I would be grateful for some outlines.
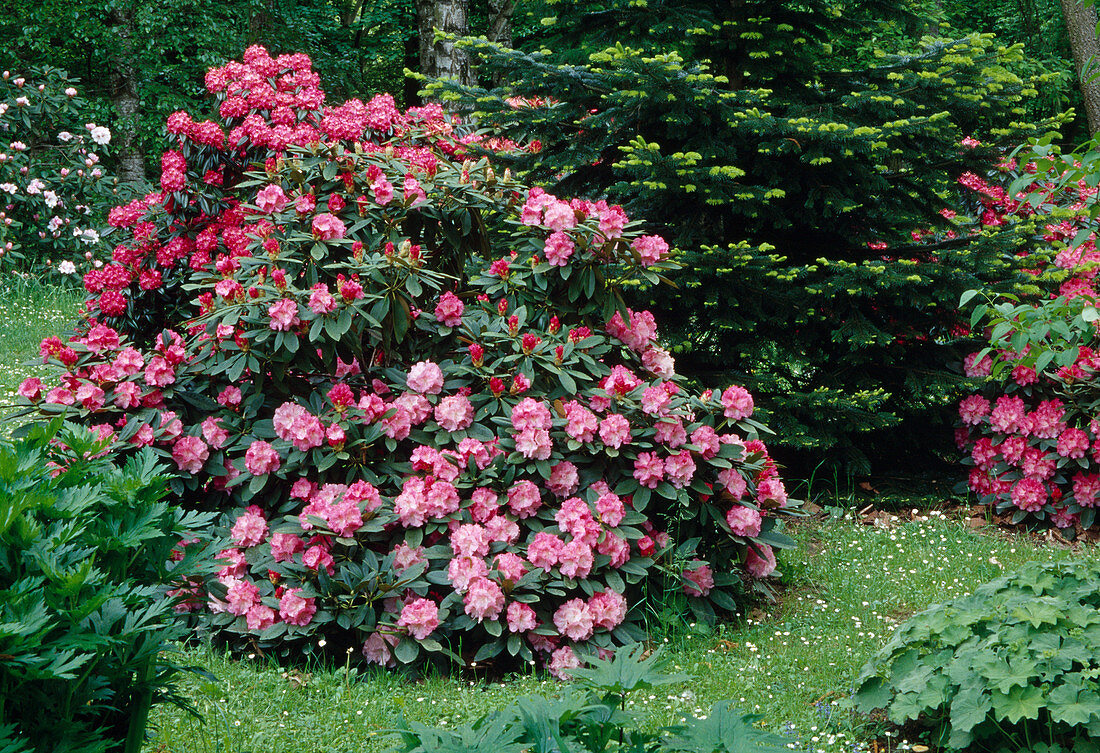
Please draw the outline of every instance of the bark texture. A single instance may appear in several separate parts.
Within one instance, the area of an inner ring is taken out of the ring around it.
[[[1085,107],[1089,131],[1094,137],[1100,130],[1100,76],[1093,77],[1100,71],[1100,41],[1097,36],[1098,11],[1095,5],[1084,6],[1080,0],[1061,0],[1061,4]]]
[[[454,41],[445,39],[435,42],[435,30],[464,37],[469,33],[468,20],[468,0],[416,0],[418,24],[420,62],[420,72],[429,77],[450,78],[467,85],[472,83],[469,60],[466,52],[455,45]]]
[[[132,9],[116,9],[111,12],[110,19],[117,42],[111,61],[111,98],[119,118],[112,135],[118,159],[118,177],[124,183],[138,183],[145,179],[144,157],[137,135],[137,128],[140,116],[140,101],[136,68],[134,63],[135,55],[134,37],[135,31]]]

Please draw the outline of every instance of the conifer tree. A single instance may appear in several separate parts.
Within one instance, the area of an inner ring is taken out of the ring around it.
[[[493,90],[437,82],[429,86],[476,109],[483,123],[543,143],[542,151],[517,160],[515,167],[557,191],[621,203],[632,215],[649,217],[681,250],[677,289],[633,290],[636,303],[662,311],[662,321],[679,324],[669,337],[682,370],[711,385],[735,378],[751,385],[783,445],[800,450],[807,464],[831,456],[864,473],[877,446],[893,463],[902,451],[950,442],[949,422],[943,420],[963,381],[957,367],[964,333],[955,312],[960,293],[969,288],[1020,283],[1016,251],[1032,233],[1026,223],[1004,229],[967,221],[969,207],[955,180],[968,169],[984,175],[1000,160],[1000,147],[1057,125],[1017,123],[1034,86],[1009,72],[1021,52],[983,34],[952,41],[924,36],[909,54],[883,55],[873,67],[849,65],[831,52],[853,38],[920,26],[900,2],[650,0],[644,4],[626,0],[552,2],[544,36],[514,50],[468,39],[484,77],[511,83]]]

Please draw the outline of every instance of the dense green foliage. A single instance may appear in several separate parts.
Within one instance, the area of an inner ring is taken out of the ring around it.
[[[620,649],[611,660],[593,659],[591,668],[571,670],[574,681],[559,697],[532,696],[519,699],[506,708],[481,717],[472,724],[452,729],[412,723],[402,730],[403,753],[517,753],[524,751],[581,750],[596,753],[608,750],[651,753],[780,753],[787,750],[788,739],[755,728],[757,718],[737,713],[728,701],[715,703],[704,718],[693,718],[685,724],[656,732],[639,730],[639,713],[626,707],[626,700],[634,691],[646,691],[687,680],[688,676],[669,673],[668,661],[658,654],[646,656],[641,645]]]
[[[885,707],[891,721],[899,725],[915,720],[931,728],[934,742],[950,750],[987,751],[1095,751],[1100,730],[1100,683],[1093,668],[1100,641],[1100,594],[1095,587],[1100,571],[1097,562],[1081,561],[1060,564],[1030,563],[1015,572],[978,587],[973,594],[932,607],[908,620],[864,669],[856,696],[857,706],[866,711]]]
[[[38,426],[26,441],[0,446],[0,655],[0,748],[21,738],[31,751],[87,751],[140,750],[150,704],[174,698],[172,681],[180,669],[161,653],[186,631],[173,612],[175,601],[166,595],[167,584],[198,572],[200,546],[190,546],[187,556],[174,554],[173,549],[211,524],[212,515],[187,513],[163,499],[167,488],[154,455],[146,450],[118,468],[103,453],[104,443],[89,429]]]
[[[833,48],[878,29],[884,15],[912,21],[897,3],[861,3],[841,14],[831,3],[747,3],[718,6],[693,0],[669,0],[640,7],[628,2],[560,3],[546,45],[579,38],[589,56],[585,64],[569,64],[567,52],[503,50],[481,42],[470,45],[514,83],[508,90],[467,90],[461,95],[479,110],[482,123],[543,141],[543,152],[515,161],[518,167],[553,190],[605,198],[649,219],[683,249],[678,291],[641,288],[634,297],[679,326],[669,339],[683,369],[707,383],[732,377],[750,385],[788,446],[842,454],[857,467],[866,467],[864,452],[874,441],[859,436],[919,416],[920,430],[928,431],[959,386],[947,364],[961,357],[954,328],[959,294],[1012,277],[1012,238],[971,243],[965,234],[967,207],[954,182],[966,169],[984,173],[996,159],[995,143],[1010,142],[1036,130],[1015,122],[1035,89],[1008,70],[1022,55],[984,35],[953,41],[927,38],[910,54],[883,57],[875,66],[855,70],[836,67]],[[913,430],[890,448],[920,443]],[[971,150],[959,144],[971,136],[988,145]],[[947,220],[939,210],[953,209],[959,217]],[[453,84],[436,85],[458,97]]]

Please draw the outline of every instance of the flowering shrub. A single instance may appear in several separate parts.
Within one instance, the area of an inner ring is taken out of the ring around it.
[[[671,265],[664,240],[640,233],[619,207],[575,199],[569,202],[495,173],[489,159],[462,159],[472,137],[434,105],[399,113],[388,95],[327,108],[307,57],[272,57],[255,46],[239,62],[209,72],[206,86],[217,98],[221,124],[178,113],[168,119],[174,142],[163,160],[162,192],[111,211],[111,223],[128,233],[110,265],[85,275],[86,318],[76,335],[43,341],[41,354],[63,370],[56,384],[27,380],[19,392],[42,412],[79,416],[123,448],[151,447],[179,470],[173,486],[183,502],[230,511],[225,526],[236,545],[222,552],[220,577],[193,604],[208,600],[210,624],[270,645],[324,636],[360,646],[367,659],[388,666],[432,651],[481,662],[504,652],[563,671],[590,654],[640,636],[632,608],[646,588],[682,590],[703,616],[734,607],[737,593],[775,570],[773,547],[791,545],[776,527],[791,506],[752,415],[753,397],[740,387],[694,395],[677,375],[650,313],[624,307],[618,289],[639,277],[655,282]],[[516,149],[514,143],[486,140],[489,149]]]
[[[63,275],[72,275],[91,266],[99,241],[104,209],[116,191],[117,182],[105,173],[100,161],[106,156],[112,133],[106,126],[80,122],[85,105],[72,81],[59,69],[42,67],[17,75],[5,70],[0,77],[0,261],[19,265],[23,271],[38,272],[50,268]]]
[[[1082,165],[1050,158],[1038,165],[1034,163],[1006,190],[971,177],[987,204],[983,222],[1000,224],[1022,214],[1043,218],[1042,234],[1049,251],[1029,257],[1033,274],[1057,287],[1058,297],[991,295],[973,310],[972,325],[983,324],[989,346],[969,356],[964,365],[967,376],[987,381],[981,392],[967,397],[959,404],[960,421],[956,439],[971,468],[966,486],[1015,522],[1030,520],[1065,528],[1093,526],[1100,483],[1098,441],[1100,434],[1096,372],[1100,359],[1096,341],[1095,277],[1100,256],[1095,248],[1095,224],[1088,209],[1096,202],[1097,189],[1086,179]],[[977,294],[976,290],[963,297],[964,304]]]

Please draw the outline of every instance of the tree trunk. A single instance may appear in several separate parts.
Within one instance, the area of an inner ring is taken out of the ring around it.
[[[489,12],[489,28],[486,36],[491,41],[509,48],[513,47],[513,37],[511,23],[511,16],[515,8],[515,0],[488,0]],[[508,84],[507,75],[499,71],[492,74],[492,85],[498,88]]]
[[[1100,78],[1089,81],[1097,71],[1100,60],[1100,43],[1096,32],[1098,17],[1095,5],[1084,6],[1079,0],[1061,0],[1061,4],[1085,107],[1090,135],[1096,136],[1100,130]]]
[[[434,43],[435,30],[460,36],[468,35],[468,0],[416,0],[418,24],[420,59],[420,72],[427,76],[435,78],[451,78],[465,85],[472,84],[469,61],[466,52],[456,46],[453,40],[442,39]]]
[[[124,10],[118,9],[112,11],[110,17],[111,26],[116,36],[115,53],[112,57],[111,86],[111,98],[119,118],[113,135],[118,159],[118,177],[124,183],[139,183],[145,180],[144,157],[137,135],[140,112],[140,102],[135,64],[134,36],[135,32],[132,7]]]

